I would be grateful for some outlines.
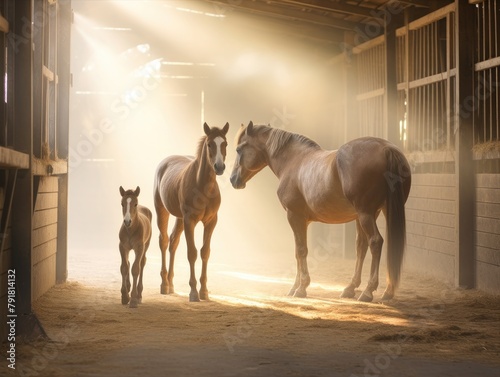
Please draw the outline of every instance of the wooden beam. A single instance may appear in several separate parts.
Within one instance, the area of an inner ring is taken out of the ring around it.
[[[9,23],[6,18],[4,18],[1,14],[0,16],[0,32],[7,33],[9,32]]]
[[[475,284],[474,228],[475,188],[475,180],[472,151],[473,143],[473,133],[472,114],[466,105],[473,92],[474,52],[474,5],[469,5],[468,0],[455,0],[456,7],[454,28],[456,45],[455,58],[457,69],[456,81],[455,108],[455,172],[457,192],[456,203],[456,224],[455,229],[456,235],[455,240],[456,244],[455,259],[455,285],[462,288],[473,288]]]
[[[285,3],[299,7],[307,9],[312,9],[334,13],[340,13],[348,15],[360,16],[369,18],[373,18],[378,19],[379,17],[375,15],[375,8],[369,8],[361,6],[356,6],[347,4],[344,2],[339,2],[335,3],[328,1],[312,1],[304,2],[306,1],[285,0],[281,0],[280,3]]]
[[[32,314],[32,224],[33,202],[33,177],[30,169],[19,170],[12,205],[12,249],[16,251],[12,254],[13,266],[16,271],[17,282],[16,310],[19,320],[16,336],[29,335],[29,323],[22,320],[31,318]],[[16,130],[13,141],[15,149],[32,156],[33,144],[32,89],[32,33],[26,32],[26,20],[32,20],[32,1],[16,1],[13,6],[15,15],[11,20],[14,35],[23,36],[27,39],[27,43],[21,43],[14,47],[9,44],[10,51],[9,55],[14,55],[14,64],[15,68],[13,76],[9,76],[13,90],[15,106],[13,120]]]
[[[46,176],[68,174],[68,162],[65,160],[47,160],[43,159],[33,158],[32,165],[32,174],[36,176]]]
[[[357,28],[362,28],[364,24],[355,22],[347,21],[340,18],[315,14],[311,14],[310,12],[305,13],[301,11],[288,8],[286,10],[281,6],[270,5],[253,2],[241,2],[236,3],[217,0],[208,0],[206,1],[221,7],[225,7],[247,13],[255,14],[272,18],[317,25],[321,25],[333,28],[345,30],[354,30]]]
[[[29,169],[29,154],[21,152],[9,148],[1,147],[0,145],[0,167],[5,168]]]

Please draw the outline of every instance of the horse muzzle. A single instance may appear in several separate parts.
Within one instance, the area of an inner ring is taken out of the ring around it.
[[[230,178],[230,181],[234,189],[243,189],[246,187],[246,183],[242,182],[241,177],[241,176],[235,173],[233,173]]]
[[[131,219],[125,219],[124,218],[123,223],[125,226],[126,227],[130,227],[131,223]]]
[[[214,170],[217,176],[218,174],[219,176],[223,174],[225,170],[226,166],[224,163],[219,164],[215,163],[217,164],[214,164]]]

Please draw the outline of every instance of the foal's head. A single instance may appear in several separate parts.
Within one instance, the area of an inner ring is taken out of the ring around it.
[[[123,222],[126,227],[130,226],[137,215],[138,197],[140,192],[140,188],[138,185],[134,192],[134,190],[124,190],[122,186],[120,186],[120,193],[122,197],[121,203],[122,207],[123,218]]]
[[[226,135],[230,126],[227,122],[222,129],[216,127],[210,128],[207,123],[204,123],[204,131],[207,136],[205,141],[208,151],[208,155],[210,166],[212,166],[214,170],[217,175],[221,175],[224,173],[225,167],[226,150],[227,146]]]

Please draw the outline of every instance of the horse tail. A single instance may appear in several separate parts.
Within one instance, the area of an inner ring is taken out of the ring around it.
[[[387,256],[388,278],[394,289],[398,287],[406,242],[405,203],[408,195],[411,178],[409,165],[403,154],[396,148],[386,148],[387,166],[387,170],[385,176],[388,186],[386,202],[387,248]]]

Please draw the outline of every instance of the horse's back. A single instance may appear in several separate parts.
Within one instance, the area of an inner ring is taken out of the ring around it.
[[[152,222],[152,211],[148,208],[142,205],[138,205],[138,212],[147,218],[150,223]]]
[[[195,158],[191,156],[184,156],[174,155],[165,158],[160,162],[156,170],[155,179],[155,186],[159,185],[164,179],[173,179],[181,175],[181,173],[191,161]]]
[[[344,194],[351,202],[355,202],[367,204],[370,203],[379,208],[386,198],[388,187],[388,175],[389,157],[396,156],[397,163],[401,165],[399,171],[404,171],[409,172],[409,165],[403,153],[392,143],[384,139],[373,137],[364,137],[352,140],[340,147],[337,152],[336,164],[339,176],[342,183]]]
[[[157,168],[155,177],[154,194],[155,206],[162,206],[170,213],[177,217],[182,217],[180,208],[179,195],[181,181],[185,171],[194,159],[192,156],[182,156],[174,155],[166,158],[161,161]]]

